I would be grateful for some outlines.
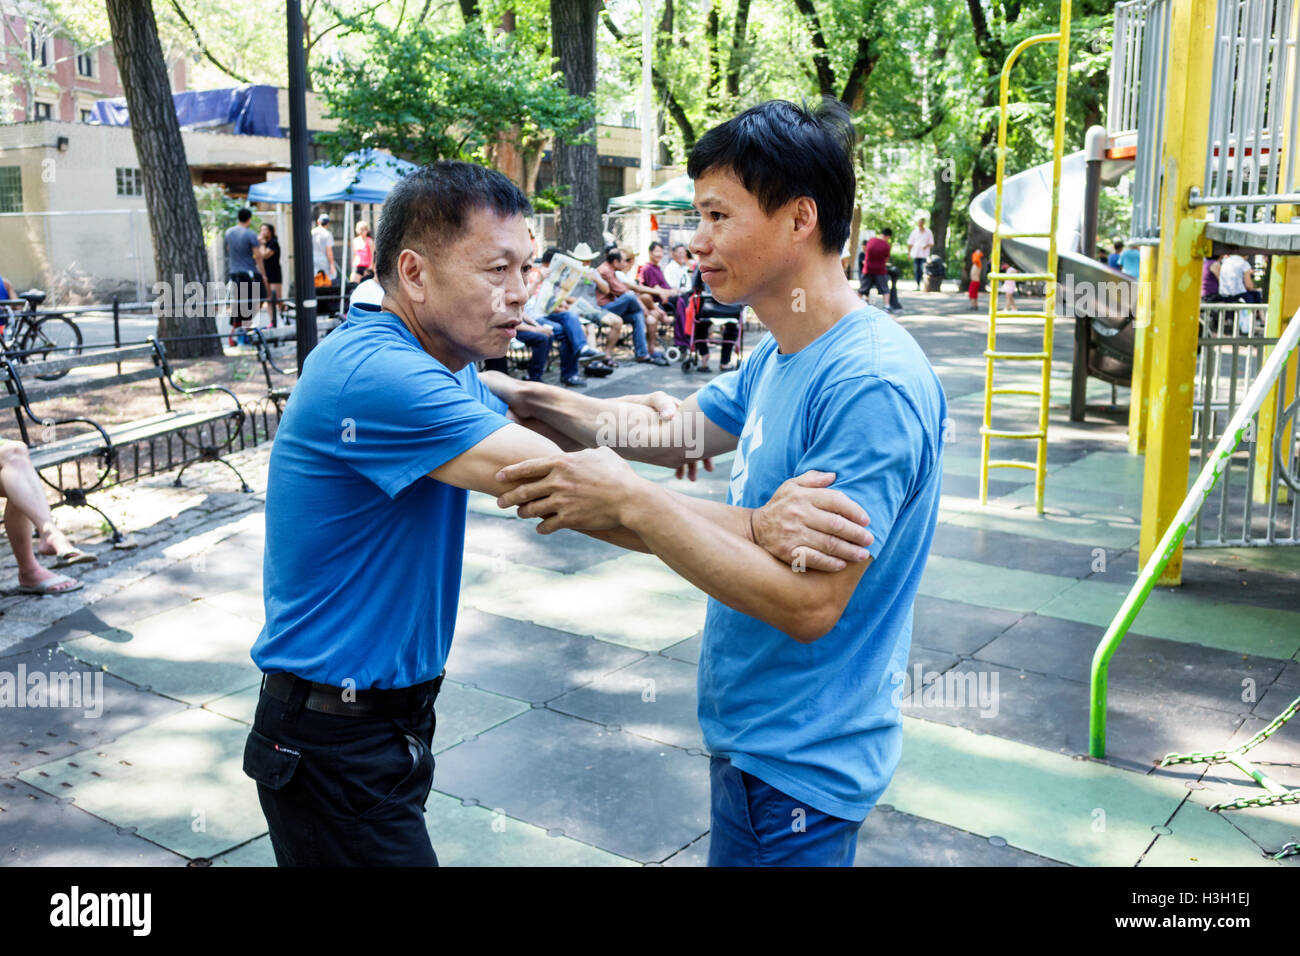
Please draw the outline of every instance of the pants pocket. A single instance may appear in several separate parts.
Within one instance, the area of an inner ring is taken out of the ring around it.
[[[243,762],[243,770],[245,774],[260,784],[277,791],[285,786],[293,776],[301,758],[301,751],[278,743],[255,730],[251,730],[246,743]]]
[[[340,746],[336,752],[338,783],[345,807],[356,817],[381,816],[390,810],[415,801],[423,803],[432,784],[433,759],[428,746],[415,734],[395,726],[389,737],[348,743]]]

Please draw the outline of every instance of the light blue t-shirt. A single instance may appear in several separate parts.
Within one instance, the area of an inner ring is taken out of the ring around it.
[[[265,627],[252,648],[252,659],[264,673],[284,671],[324,684],[360,688],[404,688],[439,676],[450,649],[458,605],[468,492],[426,476],[506,424],[506,406],[482,384],[472,363],[455,374],[423,350],[398,317],[373,305],[355,304],[344,322],[309,355],[277,431],[269,465],[264,572]]]
[[[1140,269],[1140,249],[1133,247],[1126,247],[1120,255],[1118,267],[1126,274],[1134,278],[1139,277]]]
[[[792,354],[780,354],[776,340],[767,335],[738,371],[720,376],[698,393],[699,406],[712,422],[740,437],[731,472],[728,503],[749,508],[765,505],[783,481],[812,469],[836,473],[834,485],[867,511],[875,541],[867,548],[873,557],[834,630],[811,644],[802,644],[775,628],[710,599],[699,665],[699,717],[709,751],[825,814],[861,821],[887,786],[901,754],[901,715],[892,698],[909,656],[914,601],[937,520],[942,472],[941,451],[946,404],[940,383],[917,343],[899,324],[878,309],[866,307],[847,314],[812,343]]]

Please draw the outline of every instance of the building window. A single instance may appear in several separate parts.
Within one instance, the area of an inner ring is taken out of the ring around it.
[[[93,111],[86,109],[80,109],[80,121],[84,123],[90,124],[94,122]]]
[[[116,171],[116,191],[118,196],[143,196],[143,188],[141,171],[137,168],[124,168],[118,167]]]
[[[624,189],[624,166],[598,166],[599,209],[606,210],[609,198],[626,194],[628,190]]]
[[[95,74],[94,70],[95,62],[95,57],[94,53],[83,53],[78,55],[76,60],[77,66],[77,75],[81,77],[93,78]]]
[[[49,40],[39,37],[39,25],[33,24],[29,31],[29,52],[32,62],[42,67],[49,67],[51,58]]]
[[[22,212],[22,195],[21,168],[17,166],[5,166],[0,168],[0,212],[7,213]]]
[[[48,120],[52,119],[52,104],[43,102],[34,102],[34,120]]]

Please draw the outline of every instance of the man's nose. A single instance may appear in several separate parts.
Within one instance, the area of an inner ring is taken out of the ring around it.
[[[708,251],[708,238],[706,234],[706,228],[702,223],[693,235],[689,245],[689,251],[696,256],[702,255]]]

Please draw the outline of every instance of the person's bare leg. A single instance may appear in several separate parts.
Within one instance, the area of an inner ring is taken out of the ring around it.
[[[44,489],[31,463],[26,446],[17,443],[0,446],[0,491],[7,500],[6,511],[6,529],[9,530],[9,513],[15,509],[28,523],[27,533],[30,538],[31,527],[35,526],[40,533],[40,551],[44,554],[53,555],[69,551],[73,546],[54,523]],[[31,547],[29,540],[24,543],[30,552]],[[16,555],[19,546],[15,544]]]
[[[621,317],[615,317],[607,324],[606,345],[606,356],[612,360],[614,357],[614,349],[621,337],[624,327]]]

